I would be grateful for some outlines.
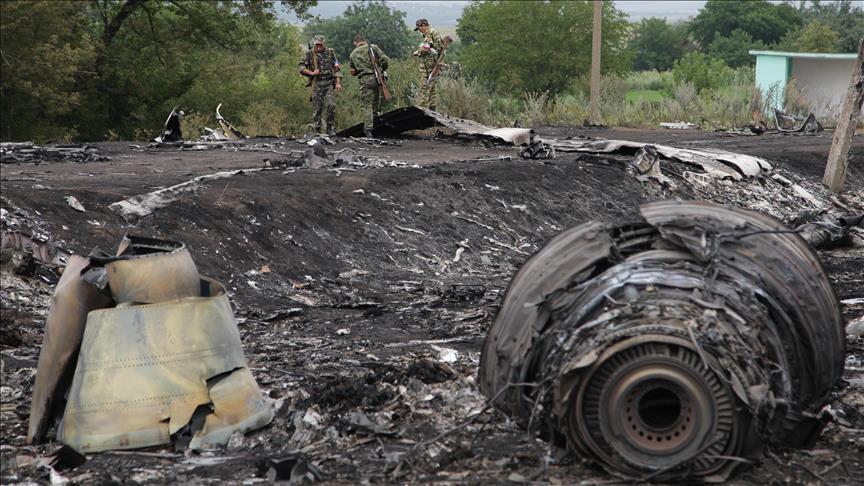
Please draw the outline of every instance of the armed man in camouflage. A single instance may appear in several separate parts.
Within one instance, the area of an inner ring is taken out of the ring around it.
[[[418,50],[414,51],[413,55],[418,58],[421,64],[420,71],[420,80],[417,104],[419,107],[431,109],[433,111],[437,109],[437,100],[436,79],[429,79],[432,72],[440,59],[439,56],[444,48],[443,39],[436,29],[430,27],[427,19],[417,19],[414,31],[420,31],[423,35],[423,41]]]
[[[312,88],[311,101],[314,108],[314,113],[313,117],[316,133],[322,133],[322,112],[325,105],[327,110],[326,127],[328,135],[335,135],[334,125],[335,109],[335,93],[342,90],[341,81],[340,64],[333,49],[326,48],[324,36],[316,35],[313,39],[313,48],[307,52],[305,58],[300,64],[300,74],[309,77]]]
[[[382,89],[376,78],[373,66],[372,56],[374,56],[382,72],[389,67],[389,59],[377,45],[369,44],[364,35],[356,34],[353,44],[355,48],[349,56],[350,62],[351,74],[358,77],[360,85],[360,95],[361,101],[364,105],[364,133],[367,137],[371,137],[375,117],[380,114],[381,108]]]

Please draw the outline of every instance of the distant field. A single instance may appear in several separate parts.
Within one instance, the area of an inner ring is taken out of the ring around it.
[[[630,102],[635,102],[641,99],[642,100],[650,102],[654,102],[663,100],[664,96],[662,92],[658,90],[637,89],[635,90],[631,90],[626,93],[626,100]]]

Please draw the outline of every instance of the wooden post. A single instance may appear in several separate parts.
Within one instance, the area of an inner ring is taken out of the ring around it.
[[[856,128],[864,101],[864,37],[859,45],[858,56],[852,71],[852,78],[839,116],[827,162],[826,169],[822,182],[835,192],[840,192],[844,185],[850,149],[854,132]]]
[[[599,124],[600,73],[601,61],[601,32],[602,4],[602,0],[594,0],[593,23],[592,50],[591,72],[590,83],[590,120],[592,124]]]

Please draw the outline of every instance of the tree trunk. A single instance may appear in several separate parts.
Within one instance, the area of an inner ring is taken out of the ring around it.
[[[856,128],[864,99],[864,38],[860,41],[858,56],[852,71],[851,80],[835,131],[823,179],[823,183],[835,192],[840,192],[844,184],[853,135]]]
[[[124,96],[113,84],[112,76],[105,70],[111,44],[125,21],[139,8],[143,5],[146,0],[127,0],[106,24],[101,39],[102,43],[95,59],[95,70],[98,80],[97,89],[107,96],[107,121],[109,125],[114,125],[119,116],[114,110],[116,96]],[[107,11],[102,18],[107,19]]]

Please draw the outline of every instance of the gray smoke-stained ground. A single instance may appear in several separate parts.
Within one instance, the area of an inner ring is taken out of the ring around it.
[[[130,149],[126,143],[95,144],[109,160],[2,164],[2,229],[21,229],[49,239],[63,249],[85,254],[94,246],[109,247],[128,231],[187,242],[200,271],[223,281],[231,294],[249,367],[264,392],[278,404],[273,424],[260,431],[232,438],[226,447],[186,457],[167,448],[92,455],[87,463],[61,474],[85,484],[100,484],[114,478],[150,484],[183,481],[265,481],[274,464],[292,464],[299,450],[331,481],[370,482],[401,482],[544,480],[572,483],[610,480],[605,472],[528,436],[515,424],[487,407],[476,380],[481,345],[515,270],[560,231],[592,218],[620,224],[637,218],[639,204],[663,198],[702,199],[766,212],[793,226],[817,219],[822,211],[853,213],[862,211],[864,145],[856,139],[846,193],[833,197],[819,186],[831,132],[814,136],[735,136],[695,131],[577,130],[558,128],[538,131],[544,139],[586,135],[687,147],[711,147],[764,157],[775,166],[771,176],[701,185],[676,175],[693,168],[661,159],[660,170],[676,184],[674,188],[652,179],[638,180],[629,156],[562,153],[552,160],[524,161],[512,147],[485,147],[478,143],[408,139],[387,146],[345,141],[325,148],[331,153],[345,148],[382,163],[308,169],[279,164],[294,150],[309,148],[289,140],[250,140],[243,146],[191,152],[174,148]],[[2,280],[2,408],[2,482],[49,481],[51,472],[34,462],[59,444],[25,445],[26,421],[42,330],[53,286],[51,268],[35,261],[35,269],[14,274],[4,262]],[[759,465],[736,478],[745,483],[764,484],[777,479],[792,483],[853,482],[864,473],[864,344],[848,337],[843,379],[849,384],[832,392],[828,412],[836,418],[806,451],[770,450]],[[863,315],[864,251],[847,247],[818,252],[840,300],[845,324]],[[205,181],[149,214],[128,222],[108,208],[113,203],[210,174],[267,165],[272,169]],[[64,196],[75,196],[87,212],[71,209]]]

